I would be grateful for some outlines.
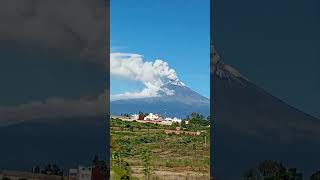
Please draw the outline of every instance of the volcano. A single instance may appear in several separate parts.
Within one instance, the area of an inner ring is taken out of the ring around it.
[[[189,88],[180,81],[176,80],[164,84],[162,88],[165,88],[173,91],[174,92],[171,96],[161,92],[159,97],[155,97],[134,99],[130,99],[111,101],[110,106],[110,111],[112,115],[117,115],[125,113],[132,114],[140,112],[138,111],[147,112],[151,112],[156,113],[167,116],[174,116],[180,118],[184,118],[189,115],[193,112],[199,113],[205,116],[209,116],[210,104],[210,100]]]
[[[313,172],[320,168],[318,152],[320,152],[320,120],[301,111],[267,92],[255,84],[245,77],[237,70],[231,66],[223,63],[219,55],[213,47],[211,51],[212,59],[212,71],[211,77],[213,85],[212,92],[212,116],[215,121],[215,127],[213,135],[213,139],[215,145],[211,152],[211,159],[213,166],[212,171],[218,179],[224,179],[228,180],[239,179],[244,172],[250,168],[256,167],[256,165],[264,160],[276,160],[282,162],[290,167],[295,167],[299,170],[303,170],[304,175],[308,176]]]

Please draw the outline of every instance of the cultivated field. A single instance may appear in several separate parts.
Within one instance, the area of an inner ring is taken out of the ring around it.
[[[207,124],[209,121],[203,120],[205,123],[196,120],[192,123],[188,125],[182,125],[183,129],[179,131],[175,131],[178,124],[170,126],[123,121],[119,119],[111,119],[111,178],[114,179],[196,179],[209,179],[210,137],[210,129]],[[189,132],[198,132],[198,135],[186,134]]]

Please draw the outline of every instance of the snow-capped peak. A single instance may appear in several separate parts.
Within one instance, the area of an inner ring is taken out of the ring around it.
[[[175,85],[183,87],[186,85],[178,79],[175,80],[170,80],[170,82],[168,83]]]
[[[242,79],[249,81],[246,77],[242,75],[239,71],[232,67],[232,66],[224,64],[221,60],[221,58],[215,49],[212,45],[211,52],[213,56],[213,69],[215,74],[217,75],[221,78],[225,78],[230,80],[231,79],[239,81]]]

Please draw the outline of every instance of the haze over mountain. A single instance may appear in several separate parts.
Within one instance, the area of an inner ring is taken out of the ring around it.
[[[133,82],[139,83],[143,86],[142,90],[126,86],[122,88],[122,91],[115,94],[111,93],[110,111],[111,115],[118,115],[127,113],[132,114],[138,113],[140,111],[146,113],[157,113],[164,116],[173,116],[181,118],[184,118],[194,112],[200,113],[205,116],[209,116],[210,104],[209,99],[196,92],[183,83],[178,77],[176,69],[172,68],[166,60],[157,59],[152,61],[145,59],[143,55],[132,53],[111,53],[110,58],[110,63],[111,67],[110,69],[111,79],[116,80],[120,78]],[[111,83],[111,91],[118,88],[122,84]],[[198,83],[190,83],[194,85]]]
[[[127,99],[111,101],[110,107],[110,111],[112,115],[117,115],[125,113],[134,114],[140,111],[144,112],[148,112],[158,113],[162,115],[169,116],[173,116],[181,118],[185,118],[188,114],[189,115],[193,112],[199,113],[205,116],[209,116],[210,104],[210,100],[207,98],[194,91],[185,85],[180,80],[176,79],[177,80],[170,81],[162,86],[161,89],[167,89],[173,92],[172,94],[167,94],[163,92],[159,92],[159,96],[155,97],[151,97],[131,99]]]
[[[291,167],[301,168],[307,177],[311,172],[320,169],[318,152],[320,151],[320,120],[305,113],[289,105],[285,102],[278,98],[273,96],[250,81],[234,68],[223,63],[214,48],[212,50],[212,79],[213,87],[212,92],[213,118],[216,123],[214,131],[214,139],[215,145],[212,149],[211,155],[213,167],[212,171],[216,174],[217,179],[227,179],[225,180],[239,179],[245,170],[255,166],[262,161],[268,159],[281,161]]]

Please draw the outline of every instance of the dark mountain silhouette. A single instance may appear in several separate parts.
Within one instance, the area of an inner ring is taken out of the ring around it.
[[[210,100],[194,91],[189,88],[182,83],[178,81],[174,81],[168,83],[163,86],[170,90],[174,90],[174,95],[167,95],[163,94],[159,97],[142,98],[138,99],[132,99],[112,101],[110,107],[111,107],[110,111],[112,115],[117,115],[121,114],[126,113],[132,114],[137,113],[140,111],[144,112],[148,112],[158,113],[162,115],[171,116],[175,116],[180,118],[184,118],[189,115],[193,112],[199,113],[205,116],[209,116],[210,104]]]
[[[220,58],[216,51],[212,49],[212,59],[213,67],[211,76],[213,81],[212,100],[213,119],[215,120],[215,126],[213,138],[215,145],[212,149],[212,161],[213,167],[212,171],[216,174],[217,179],[231,180],[240,178],[243,172],[248,169],[267,159],[272,159],[281,161],[293,167],[301,167],[307,176],[311,174],[310,173],[320,167],[319,163],[320,159],[318,155],[320,151],[320,120],[305,113],[289,105],[280,99],[273,96],[244,77],[234,68],[221,62]]]
[[[0,169],[20,170],[31,171],[32,167],[38,165],[44,166],[49,163],[54,163],[62,167],[66,171],[70,168],[75,168],[79,165],[91,165],[91,161],[96,154],[102,158],[106,158],[106,150],[108,130],[107,129],[105,117],[93,117],[71,118],[53,120],[53,119],[48,120],[44,119],[30,120],[20,123],[8,126],[0,127],[0,140],[1,144],[0,157]]]

